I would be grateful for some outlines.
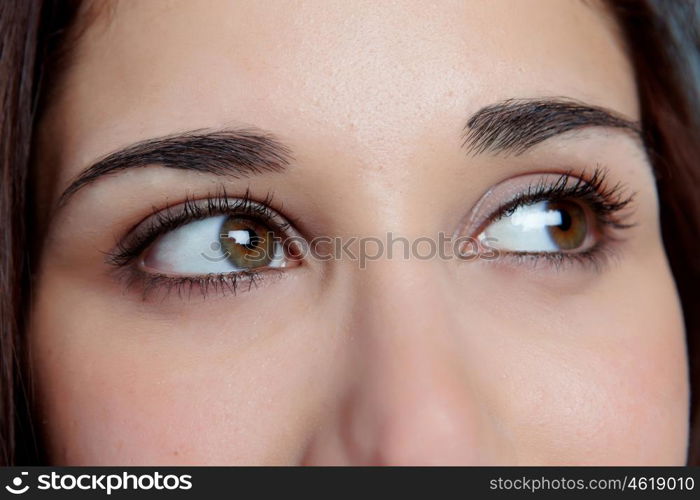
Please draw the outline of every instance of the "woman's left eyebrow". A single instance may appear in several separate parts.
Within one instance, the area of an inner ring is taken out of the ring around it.
[[[573,130],[591,127],[600,127],[622,131],[643,145],[641,127],[639,123],[623,116],[613,110],[567,98],[534,98],[530,99],[510,99],[487,106],[476,112],[469,120],[463,130],[463,147],[470,153],[476,155],[484,153],[518,155],[546,140]]]
[[[281,172],[289,166],[293,157],[291,150],[271,133],[254,128],[212,131],[198,130],[142,141],[111,153],[94,163],[79,174],[62,194],[59,200],[58,207],[64,205],[77,191],[103,177],[130,169],[156,165],[165,167],[240,178],[267,173]]]

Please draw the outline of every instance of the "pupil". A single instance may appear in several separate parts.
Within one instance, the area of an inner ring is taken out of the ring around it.
[[[220,232],[220,243],[222,251],[234,266],[244,269],[253,269],[267,266],[274,258],[275,243],[270,232],[266,230],[266,226],[246,217],[239,217],[233,216],[224,220]]]
[[[248,228],[244,229],[247,231],[248,235],[248,239],[247,243],[242,246],[244,246],[248,249],[252,249],[256,248],[259,244],[261,240],[261,237],[254,231]]]
[[[559,223],[548,227],[549,234],[556,246],[561,250],[572,250],[578,248],[585,243],[588,232],[586,214],[583,208],[575,202],[565,201],[559,201],[548,204],[547,209],[558,212],[560,219]]]
[[[571,216],[569,212],[563,209],[558,209],[561,217],[561,222],[558,226],[559,229],[564,232],[568,231],[572,225],[572,220]]]

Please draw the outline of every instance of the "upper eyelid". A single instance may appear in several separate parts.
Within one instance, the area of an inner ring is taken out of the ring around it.
[[[530,203],[546,200],[552,185],[558,182],[565,182],[560,188],[567,189],[571,180],[581,187],[590,186],[603,201],[612,205],[617,203],[621,206],[615,206],[613,212],[617,212],[632,202],[637,193],[627,191],[627,186],[619,182],[614,184],[607,184],[608,169],[597,165],[590,176],[584,171],[578,172],[571,171],[563,172],[544,172],[519,175],[501,182],[491,187],[479,200],[473,208],[466,223],[462,224],[458,230],[459,234],[468,234],[476,237],[490,223],[494,221],[511,207],[516,206],[529,196],[538,195],[531,198]],[[494,202],[493,197],[498,198],[497,190],[510,182],[514,182],[523,178],[530,178],[532,182],[524,182],[524,188],[517,190],[506,199]],[[491,208],[483,208],[484,203],[497,204]],[[543,181],[547,177],[552,178],[550,182]],[[532,190],[533,186],[537,189]]]
[[[523,193],[524,195],[516,198],[503,205],[499,212],[495,215],[494,219],[501,217],[519,207],[524,205],[528,205],[557,198],[569,198],[577,196],[575,187],[565,188],[560,192],[554,189],[543,186],[540,191]],[[589,194],[599,197],[611,205],[619,205],[620,209],[632,201],[633,194],[619,201],[605,200],[605,193],[602,194],[592,189]]]
[[[240,212],[263,217],[265,221],[274,225],[276,230],[297,233],[292,222],[275,208],[270,206],[272,201],[272,194],[268,193],[263,203],[251,198],[248,192],[242,197],[228,196],[223,189],[219,194],[195,199],[186,198],[184,201],[158,209],[153,209],[151,214],[142,220],[127,231],[124,237],[118,238],[113,249],[105,253],[107,262],[116,266],[122,266],[127,264],[135,257],[138,252],[142,251],[161,235],[184,226],[191,222],[223,214]],[[187,215],[187,210],[198,210]]]
[[[153,224],[154,221],[159,222],[158,217],[170,217],[175,213],[178,217],[182,216],[183,207],[204,207],[208,209],[197,214],[193,214],[189,217],[182,217],[182,224],[216,214],[229,213],[244,206],[264,209],[258,214],[268,216],[272,222],[284,221],[276,225],[278,230],[287,231],[291,226],[296,234],[296,220],[281,213],[281,208],[271,207],[274,196],[269,192],[260,202],[253,198],[247,190],[243,196],[230,196],[226,191],[224,186],[220,186],[219,191],[196,198],[186,197],[184,201],[173,204],[169,204],[158,210],[154,209],[151,214],[143,219],[128,230],[125,236],[117,240],[117,249],[107,252],[111,261],[122,259],[115,259],[113,255],[126,254],[125,248],[131,246],[134,241],[132,235],[140,232],[151,223],[151,230],[158,229],[158,224]],[[588,184],[591,178],[604,177],[608,170],[598,166],[594,171],[593,175],[585,179],[584,171],[577,173],[570,170],[566,172],[543,172],[518,175],[515,179],[523,177],[541,178],[546,175],[560,180],[566,178],[575,179],[577,183]],[[482,229],[485,222],[493,220],[493,213],[489,213],[481,222],[480,227],[470,227],[469,233],[474,235],[478,234],[477,229]],[[507,203],[501,205],[499,209],[504,211],[505,207],[523,196],[519,193]],[[513,179],[506,180],[491,188],[482,198],[487,196],[499,185]],[[478,212],[478,202],[473,211]],[[529,183],[528,190],[533,187],[533,183]],[[169,231],[176,228],[170,226]],[[227,203],[233,200],[233,205]],[[135,243],[139,244],[138,237]]]

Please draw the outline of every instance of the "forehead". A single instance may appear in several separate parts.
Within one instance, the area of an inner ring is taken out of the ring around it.
[[[52,143],[62,145],[51,154],[65,167],[60,177],[67,180],[97,157],[131,142],[184,130],[252,125],[271,130],[295,143],[311,140],[366,152],[403,151],[428,131],[456,137],[469,114],[492,102],[513,97],[566,96],[609,107],[633,118],[638,114],[633,76],[612,22],[598,3],[560,0],[415,1],[389,2],[365,1],[224,1],[152,0],[145,2],[115,2],[102,9],[75,46],[73,62],[62,81],[45,123],[51,130]]]

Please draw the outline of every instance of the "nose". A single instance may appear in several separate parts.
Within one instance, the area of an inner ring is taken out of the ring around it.
[[[498,428],[482,398],[477,376],[470,369],[469,336],[475,332],[464,332],[464,320],[456,318],[469,309],[457,310],[447,296],[450,287],[448,275],[440,262],[381,261],[356,272],[357,281],[353,289],[354,299],[346,334],[352,339],[342,393],[309,444],[305,457],[306,464],[425,465],[491,464],[498,462],[499,442]]]

